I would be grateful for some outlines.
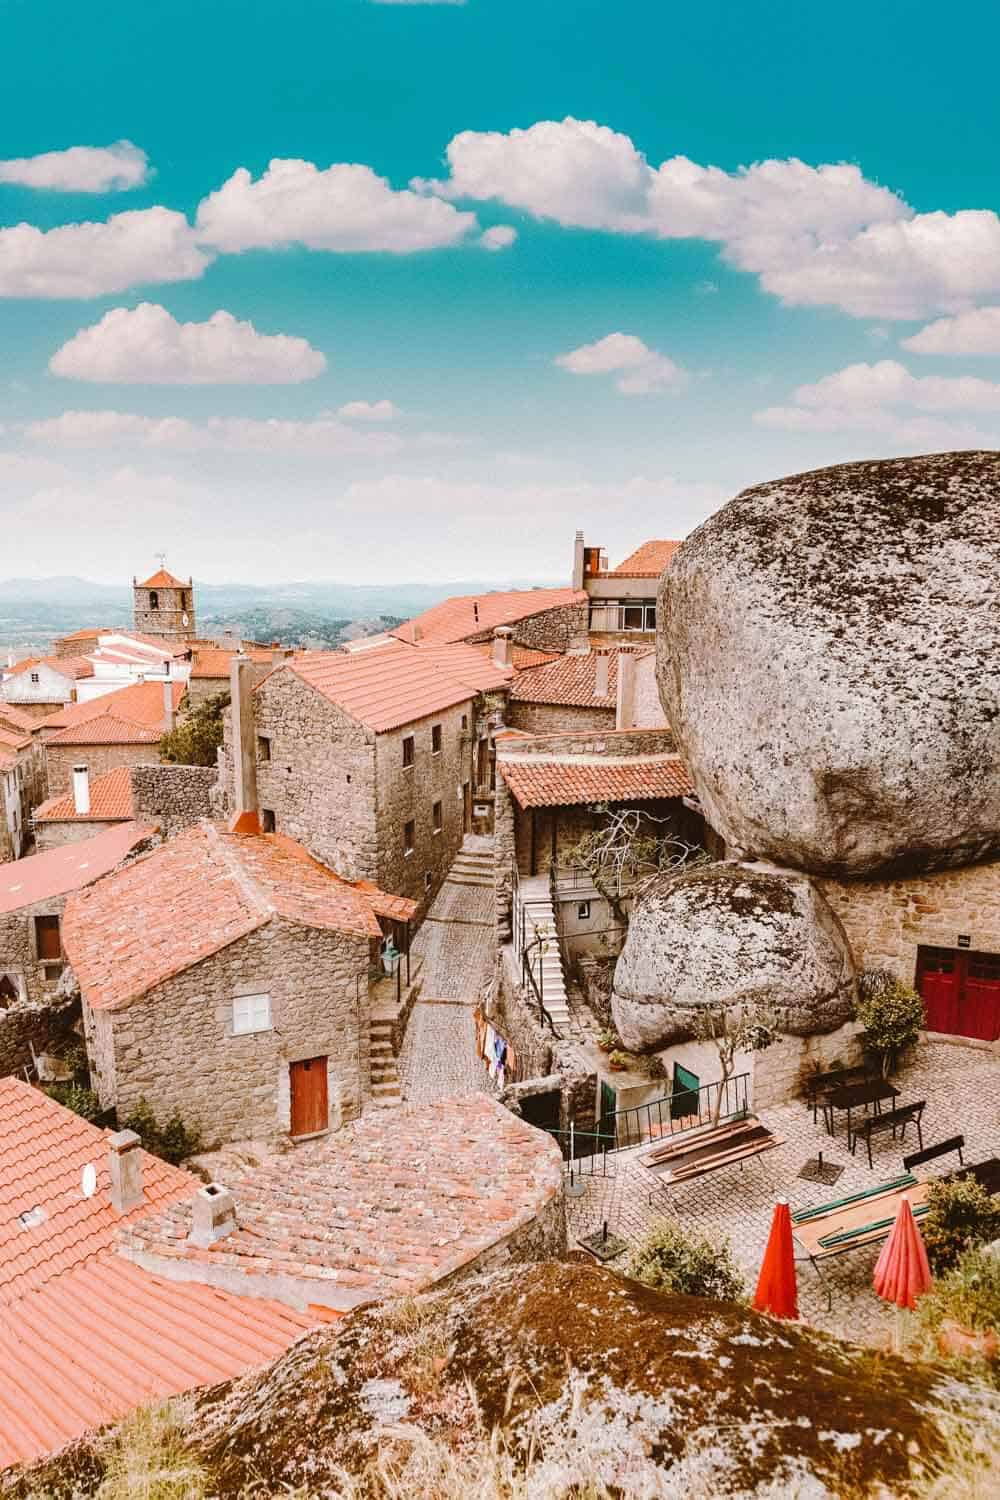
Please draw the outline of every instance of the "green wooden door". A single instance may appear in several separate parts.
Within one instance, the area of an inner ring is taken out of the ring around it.
[[[671,1119],[676,1119],[698,1114],[700,1078],[675,1061],[674,1067],[670,1106]]]

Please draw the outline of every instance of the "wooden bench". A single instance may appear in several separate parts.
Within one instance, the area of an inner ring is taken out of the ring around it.
[[[638,1157],[638,1161],[657,1181],[657,1187],[663,1191],[737,1162],[742,1166],[745,1161],[782,1144],[783,1140],[777,1137],[755,1117],[741,1114],[720,1125],[690,1131],[655,1146]],[[653,1203],[655,1194],[650,1192],[648,1202]]]
[[[964,1135],[960,1134],[903,1158],[904,1168],[909,1172],[914,1167],[936,1159],[953,1151],[958,1153],[960,1167],[938,1180],[945,1182],[967,1179],[975,1180],[991,1195],[1000,1194],[1000,1158],[994,1157],[975,1164],[965,1165],[963,1153],[965,1142]]]
[[[919,1146],[923,1150],[921,1119],[927,1104],[925,1100],[895,1107],[880,1114],[867,1116],[861,1124],[854,1129],[850,1143],[851,1154],[854,1155],[859,1138],[864,1138],[867,1149],[869,1168],[873,1169],[871,1142],[871,1136],[890,1129],[894,1140],[898,1128],[900,1132],[900,1139],[904,1139],[906,1126],[911,1123],[915,1124],[917,1130]]]

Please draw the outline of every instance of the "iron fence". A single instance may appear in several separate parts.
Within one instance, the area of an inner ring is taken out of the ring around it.
[[[677,1089],[659,1099],[604,1115],[599,1122],[597,1136],[608,1140],[607,1150],[618,1151],[666,1136],[672,1136],[704,1126],[747,1115],[750,1111],[750,1073],[745,1073],[703,1085],[696,1089]]]
[[[617,1165],[614,1150],[608,1145],[608,1137],[597,1132],[568,1131],[546,1127],[546,1131],[556,1142],[559,1147],[569,1174],[576,1178],[585,1177],[612,1178],[616,1176]]]

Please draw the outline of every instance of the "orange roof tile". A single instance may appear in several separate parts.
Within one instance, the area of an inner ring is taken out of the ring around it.
[[[678,756],[668,756],[615,760],[602,757],[589,760],[582,758],[545,759],[533,756],[516,759],[512,750],[511,757],[498,759],[498,770],[521,808],[677,798],[692,795],[693,787],[686,768]]]
[[[677,540],[649,540],[642,545],[608,574],[602,576],[645,578],[658,578],[667,566],[682,543]]]
[[[175,836],[145,857],[68,900],[63,920],[63,944],[86,999],[96,1009],[115,1009],[128,1005],[159,984],[269,923],[277,915],[293,923],[368,937],[381,937],[372,897],[316,860],[298,843],[282,835],[232,834],[221,824],[205,820]]]
[[[0,724],[4,724],[16,730],[22,730],[30,734],[34,733],[39,730],[41,726],[39,717],[0,699]]]
[[[59,641],[89,640],[112,632],[106,627],[85,627],[58,638]]]
[[[229,1379],[274,1360],[297,1338],[325,1320],[269,1300],[241,1297],[202,1284],[173,1282],[132,1265],[113,1253],[104,1252],[6,1309],[0,1328],[0,1468],[41,1458],[90,1430],[118,1420],[134,1408],[201,1386]]]
[[[238,653],[235,648],[215,647],[199,647],[194,651],[191,677],[196,678],[229,679],[232,662]],[[247,645],[242,653],[258,664],[270,663],[272,658],[272,649]]]
[[[138,744],[158,744],[164,731],[106,714],[96,717],[76,726],[71,726],[48,737],[45,742],[49,745]]]
[[[32,742],[31,737],[20,730],[8,729],[0,723],[0,745],[10,749],[20,750],[30,747]]]
[[[381,891],[374,883],[362,879],[354,882],[355,887],[363,892],[369,897],[372,909],[376,915],[399,921],[410,921],[418,909],[418,903],[409,899]]]
[[[158,832],[154,826],[137,822],[130,822],[98,833],[87,839],[0,865],[0,915],[11,913],[43,900],[52,900],[80,889],[110,872],[130,853]]]
[[[561,653],[552,651],[542,651],[514,644],[512,648],[511,657],[512,665],[516,673],[560,659]],[[489,659],[492,659],[493,646],[492,641],[476,643],[476,649]]]
[[[417,639],[457,642],[492,630],[501,625],[511,625],[547,610],[587,602],[587,594],[571,589],[539,589],[489,592],[477,595],[457,596],[445,600],[405,623],[391,633],[400,639],[413,642],[418,629]]]
[[[112,715],[123,721],[158,729],[162,727],[164,716],[163,680],[138,682],[85,701],[68,705],[43,720],[45,729],[61,730],[82,724],[102,715]],[[179,710],[186,688],[183,682],[175,681],[171,683],[174,711]]]
[[[178,579],[162,567],[150,577],[142,582],[137,586],[145,588],[185,588],[190,586],[190,579],[186,582]]]
[[[415,647],[391,638],[371,647],[351,651],[307,652],[291,658],[275,671],[292,671],[359,722],[379,733],[428,716],[487,691],[507,688],[513,672],[496,668],[480,651],[462,644],[427,643]]]
[[[104,775],[93,778],[90,783],[90,811],[85,814],[77,814],[72,792],[50,799],[39,806],[33,813],[34,823],[71,820],[75,822],[96,821],[126,821],[133,817],[130,772],[130,767],[117,767]]]
[[[598,652],[591,651],[584,654],[566,654],[547,664],[518,673],[511,692],[512,700],[561,705],[614,709],[617,703],[618,651],[605,652],[608,662],[608,692],[599,696],[595,694]]]
[[[161,1209],[180,1198],[190,1198],[199,1186],[196,1178],[146,1152],[142,1153],[144,1200],[126,1214],[118,1214],[111,1204],[107,1141],[111,1133],[94,1125],[18,1078],[0,1078],[0,1308],[114,1245],[122,1224]],[[81,1170],[89,1162],[97,1169],[97,1188],[90,1198],[81,1191]],[[35,1227],[23,1228],[17,1216],[38,1207],[45,1215]]]

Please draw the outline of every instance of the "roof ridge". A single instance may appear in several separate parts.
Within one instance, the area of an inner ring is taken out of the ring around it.
[[[242,862],[236,853],[235,840],[238,836],[233,834],[222,835],[218,824],[213,820],[206,819],[202,821],[210,848],[221,857],[242,894],[262,915],[272,918],[279,914],[277,908],[262,888],[257,878]]]

